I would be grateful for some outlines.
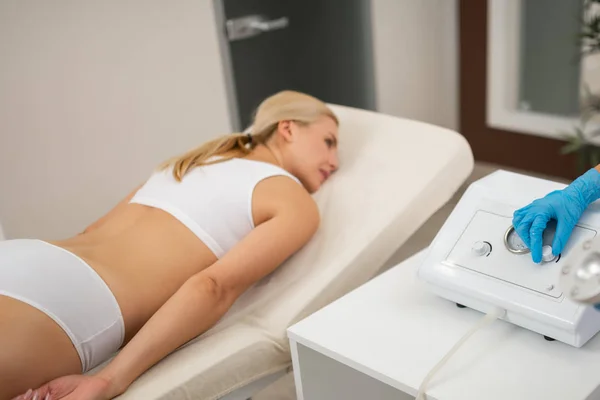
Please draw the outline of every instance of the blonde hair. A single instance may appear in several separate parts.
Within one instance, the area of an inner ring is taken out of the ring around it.
[[[309,95],[293,91],[282,91],[267,98],[258,107],[252,124],[251,133],[236,133],[223,136],[205,143],[200,146],[189,151],[182,155],[171,159],[162,164],[158,169],[165,169],[172,166],[174,178],[179,182],[193,167],[221,162],[237,157],[242,157],[248,154],[259,144],[265,144],[272,136],[280,121],[292,120],[297,123],[307,125],[314,122],[324,115],[331,118],[338,124],[338,120],[334,113],[327,107],[325,103]],[[215,160],[207,161],[216,156],[223,156]]]

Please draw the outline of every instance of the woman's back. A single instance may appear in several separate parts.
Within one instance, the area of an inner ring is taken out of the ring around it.
[[[269,184],[258,190],[258,199],[253,198],[254,190],[264,179],[276,177],[287,180],[298,180],[282,169],[272,164],[254,160],[234,158],[223,162],[198,167],[188,173],[181,182],[175,180],[170,169],[155,173],[145,184],[126,199],[98,227],[68,240],[52,243],[69,251],[85,260],[103,279],[114,294],[120,306],[124,318],[127,341],[160,306],[190,277],[212,264],[266,218],[262,198],[269,198]]]

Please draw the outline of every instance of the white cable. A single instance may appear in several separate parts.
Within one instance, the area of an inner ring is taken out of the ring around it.
[[[433,377],[456,352],[474,333],[495,321],[497,319],[503,317],[506,311],[496,307],[495,309],[486,314],[486,316],[482,318],[464,335],[429,372],[420,385],[416,400],[426,400],[425,393],[429,382]]]

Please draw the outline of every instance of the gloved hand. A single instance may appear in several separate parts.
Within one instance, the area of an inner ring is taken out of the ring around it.
[[[561,253],[570,236],[575,225],[588,205],[600,197],[600,173],[595,169],[590,169],[574,181],[565,189],[554,191],[542,198],[534,201],[530,204],[516,211],[513,216],[513,226],[520,237],[531,251],[534,263],[542,262],[542,235],[549,220],[554,219],[558,222],[552,245],[552,251],[555,256]]]

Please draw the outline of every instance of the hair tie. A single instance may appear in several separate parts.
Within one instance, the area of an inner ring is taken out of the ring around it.
[[[251,133],[247,133],[246,135],[248,139],[248,143],[251,144],[252,144],[253,140]]]

